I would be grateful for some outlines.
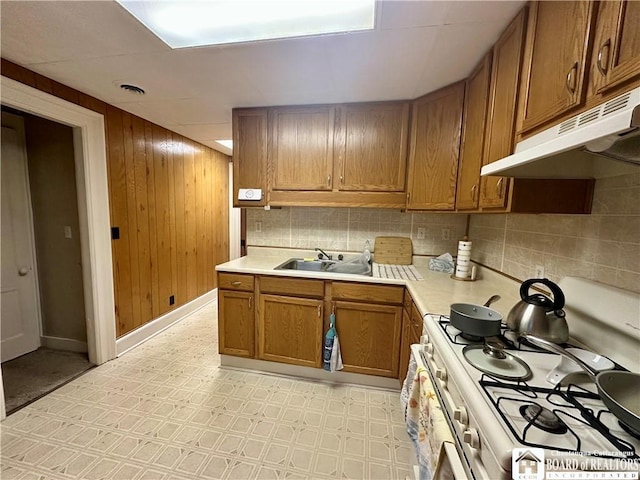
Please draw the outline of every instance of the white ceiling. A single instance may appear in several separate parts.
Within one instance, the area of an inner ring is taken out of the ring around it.
[[[219,46],[172,50],[114,1],[5,1],[1,2],[1,36],[0,53],[2,57],[226,153],[231,153],[214,140],[231,138],[231,109],[235,107],[371,101],[414,98],[466,77],[523,5],[525,1],[475,1],[387,0],[379,2],[377,25],[375,31]],[[120,83],[132,83],[147,90],[143,97],[119,89]]]

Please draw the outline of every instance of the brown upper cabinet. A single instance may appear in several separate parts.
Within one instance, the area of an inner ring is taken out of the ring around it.
[[[461,210],[473,210],[478,208],[478,201],[480,194],[480,170],[482,165],[487,109],[491,72],[491,65],[492,53],[489,52],[466,80],[464,108],[464,118],[460,156],[460,164],[458,173],[456,199],[456,209]]]
[[[285,190],[320,191],[332,189],[333,152],[333,139],[335,108],[331,106],[307,106],[303,107],[284,107],[272,108],[269,112],[270,134],[270,147],[268,151],[268,163],[270,165],[271,185],[272,190]]]
[[[390,102],[387,103],[339,105],[337,112],[335,147],[337,160],[334,178],[338,179],[337,190],[403,192],[405,188],[407,141],[409,120],[409,102]]]
[[[266,206],[267,168],[267,108],[262,108],[233,109],[233,203],[235,207],[254,206]],[[262,189],[262,200],[242,201],[238,200],[239,189]]]
[[[518,90],[520,79],[526,16],[526,9],[523,9],[507,28],[493,47],[493,59],[484,152],[483,165],[491,163],[511,154],[514,147],[516,108],[518,104]],[[503,177],[492,176],[482,177],[479,206],[485,208],[505,208],[507,204],[508,184],[510,179]]]
[[[243,177],[240,188],[263,188],[266,193],[266,200],[262,202],[237,202],[237,189],[234,204],[238,206],[286,205],[362,206],[404,208],[407,147],[410,105],[405,101],[353,104],[274,107],[251,109],[234,109],[234,139],[241,147],[234,159],[234,177]],[[257,175],[256,171],[267,172],[261,184],[249,175]],[[256,112],[264,114],[259,121],[250,116]]]
[[[606,92],[640,75],[640,1],[599,1],[597,20],[594,36],[593,53],[591,59],[590,78],[588,95],[590,96]]]
[[[465,82],[459,82],[415,100],[412,109],[412,125],[409,160],[407,208],[411,210],[454,210],[455,204],[456,188]]]
[[[577,1],[547,1],[531,2],[529,11],[522,94],[523,94],[522,131],[526,132],[582,104],[586,90],[585,85],[589,47],[589,39],[595,11],[595,2],[583,0]]]

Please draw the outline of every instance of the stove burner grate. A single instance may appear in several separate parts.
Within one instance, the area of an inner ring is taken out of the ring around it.
[[[522,405],[519,409],[521,415],[532,425],[550,433],[557,434],[567,434],[568,428],[564,422],[552,411],[539,405],[534,403],[529,405]]]
[[[524,382],[511,383],[498,380],[484,373],[479,381],[480,385],[507,427],[520,443],[531,447],[546,448],[552,448],[559,451],[578,452],[590,456],[594,455],[606,458],[620,458],[613,455],[604,455],[600,452],[582,451],[580,437],[559,416],[566,416],[594,429],[612,445],[612,449],[617,450],[627,458],[636,460],[640,458],[633,445],[618,436],[605,426],[600,419],[602,413],[610,413],[606,408],[596,413],[590,408],[584,406],[579,399],[599,399],[598,395],[575,385],[570,385],[562,389],[559,385],[554,388],[548,388],[531,386]],[[533,405],[537,405],[534,400],[543,397],[551,404],[562,408],[549,411],[561,421],[567,428],[565,433],[574,438],[575,442],[574,448],[553,447],[549,445],[543,445],[528,441],[527,434],[532,426],[540,427],[534,424],[536,409],[529,411],[535,415],[531,420],[524,416],[523,410]],[[529,423],[521,431],[517,430],[513,422],[508,418],[505,405],[512,402],[520,405],[520,412]],[[492,389],[509,390],[525,396],[516,398],[503,395],[491,395]]]

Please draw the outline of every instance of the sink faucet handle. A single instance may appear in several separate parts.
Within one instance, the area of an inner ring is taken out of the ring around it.
[[[332,260],[332,256],[326,253],[325,251],[318,247],[317,248],[316,246],[315,251],[316,251],[322,252],[318,254],[319,259],[323,259],[323,254],[328,260]]]

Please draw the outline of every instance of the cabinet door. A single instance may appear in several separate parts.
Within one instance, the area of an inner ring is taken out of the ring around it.
[[[464,115],[460,157],[460,164],[457,181],[458,183],[456,195],[456,208],[466,210],[478,208],[478,201],[480,194],[480,170],[482,165],[486,119],[491,70],[491,62],[492,54],[488,53],[475,69],[466,81]]]
[[[594,1],[543,1],[531,3],[527,45],[525,75],[524,80],[526,85],[524,103],[522,131],[527,131],[558,116],[581,104],[584,100],[586,63],[588,50],[588,42],[594,10]]]
[[[494,45],[490,92],[484,150],[483,165],[493,162],[511,154],[514,146],[516,109],[518,102],[518,89],[520,77],[526,10],[522,10]],[[493,177],[482,177],[481,182],[480,207],[488,208],[506,207],[508,178],[492,176]]]
[[[415,100],[412,109],[412,125],[409,162],[408,210],[453,210],[455,206],[455,195],[459,155],[464,89],[464,82],[460,82]]]
[[[605,1],[599,3],[591,66],[591,88],[589,94],[600,93],[640,75],[640,1]]]
[[[219,353],[237,356],[248,357],[254,357],[254,341],[255,329],[254,316],[253,293],[249,292],[218,290],[218,319]]]
[[[271,180],[271,188],[275,190],[332,190],[334,122],[334,107],[325,106],[286,107],[270,109],[270,139],[269,160]]]
[[[409,118],[409,102],[390,102],[386,103],[360,104],[346,105],[338,108],[335,146],[337,152],[336,175],[339,181],[338,189],[346,191],[404,191],[405,187],[407,142]]]
[[[350,372],[398,378],[398,369],[402,318],[402,308],[398,306],[377,305],[340,301],[335,303],[336,324],[345,372]]]
[[[322,300],[262,294],[260,298],[258,329],[258,358],[264,360],[320,368],[322,364],[323,324],[323,304]]]
[[[255,206],[264,206],[266,202],[266,194],[267,184],[266,180],[267,170],[267,108],[257,108],[253,109],[233,109],[233,203],[234,207]],[[238,201],[238,190],[242,189],[262,189],[263,194],[261,201]]]

